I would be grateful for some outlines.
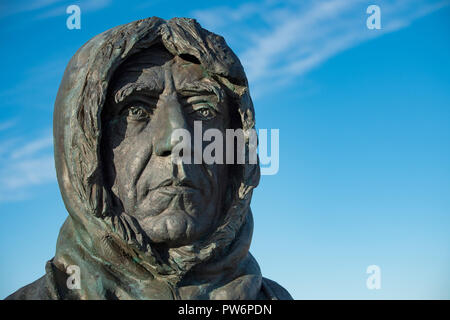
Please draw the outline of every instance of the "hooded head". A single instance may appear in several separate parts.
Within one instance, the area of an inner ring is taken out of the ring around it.
[[[53,264],[61,271],[74,264],[89,270],[84,289],[79,294],[86,298],[99,297],[107,293],[129,297],[168,297],[161,288],[165,287],[172,297],[197,298],[202,297],[253,298],[261,288],[261,275],[257,263],[248,252],[253,226],[250,203],[253,188],[257,186],[259,179],[259,164],[212,165],[174,164],[168,158],[172,150],[171,131],[181,128],[192,131],[192,121],[200,120],[204,126],[224,132],[226,128],[243,129],[245,152],[249,152],[251,131],[255,126],[254,111],[242,65],[222,38],[204,29],[193,19],[179,18],[168,20],[152,17],[116,27],[93,38],[77,51],[67,66],[55,103],[54,122],[55,160],[58,180],[63,199],[70,216],[61,230]],[[151,280],[158,293],[148,292],[135,284],[137,279],[142,282]],[[116,283],[113,294],[107,279]]]

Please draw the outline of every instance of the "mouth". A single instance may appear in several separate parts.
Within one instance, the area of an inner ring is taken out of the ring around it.
[[[169,195],[176,194],[182,194],[193,193],[199,191],[199,190],[191,181],[187,180],[180,181],[171,179],[166,179],[159,184],[155,187],[148,190],[148,192],[151,192],[157,190],[162,193],[165,194]]]
[[[197,189],[186,186],[167,186],[159,188],[157,190],[163,194],[169,195],[178,194],[185,194],[194,193],[198,191]]]

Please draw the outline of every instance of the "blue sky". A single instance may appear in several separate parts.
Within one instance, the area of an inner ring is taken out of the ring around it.
[[[401,1],[226,1],[145,1],[76,1],[38,0],[34,1],[1,1],[0,6],[1,69],[0,88],[0,209],[0,299],[43,275],[45,262],[53,256],[58,232],[67,215],[59,193],[54,171],[52,141],[52,116],[54,99],[66,64],[78,48],[93,36],[114,26],[149,16],[168,18],[176,16],[195,17],[205,28],[222,35],[241,59],[248,76],[256,110],[257,128],[280,129],[280,169],[277,175],[263,176],[252,202],[255,224],[252,252],[259,262],[264,275],[281,283],[298,299],[450,299],[450,27],[450,1],[405,0]],[[67,30],[65,9],[73,3],[81,7],[81,30]],[[368,30],[366,9],[371,3],[381,7],[381,30]],[[366,268],[374,264],[381,267],[381,290],[368,290]]]

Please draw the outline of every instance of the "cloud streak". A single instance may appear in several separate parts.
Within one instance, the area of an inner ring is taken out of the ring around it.
[[[3,131],[13,127],[16,123],[16,120],[14,119],[6,121],[3,122],[0,122],[0,131]]]
[[[44,137],[34,140],[15,150],[10,154],[10,158],[13,159],[19,159],[35,154],[35,153],[52,146],[53,144],[53,140],[52,136],[44,136]]]
[[[449,5],[450,1],[399,0],[393,1],[378,1],[381,11],[382,30],[368,30],[366,26],[367,14],[366,9],[372,2],[358,0],[298,1],[283,2],[268,0],[261,4],[249,3],[236,8],[220,7],[193,12],[194,16],[207,28],[224,35],[237,50],[245,69],[255,96],[260,96],[276,87],[290,82],[295,78],[303,76],[332,57],[361,43],[407,26],[416,19]],[[243,47],[238,43],[246,43]],[[248,29],[249,22],[252,27]]]
[[[111,4],[112,0],[98,0],[94,1],[90,0],[83,0],[73,4],[75,4],[79,6],[82,14],[89,12],[93,12],[105,8]],[[67,15],[66,10],[68,6],[73,3],[68,3],[67,5],[63,5],[46,11],[36,16],[36,19],[39,20],[56,17],[60,16]]]
[[[70,5],[75,4],[79,6],[82,12],[92,12],[109,6],[112,2],[112,0],[82,0],[78,1],[58,0],[37,0],[33,1],[25,0],[17,0],[6,3],[0,4],[0,19],[22,14],[28,14],[30,13],[34,15],[36,20],[40,20],[50,18],[61,16],[66,14],[66,8]]]
[[[52,149],[53,143],[53,139],[50,133],[47,133],[30,141],[26,137],[7,139],[0,142],[0,202],[22,200],[28,197],[31,193],[31,188],[56,181],[53,152]]]
[[[2,18],[14,15],[28,12],[37,11],[58,3],[63,1],[61,0],[37,0],[33,1],[23,0],[17,0],[15,1],[11,1],[8,3],[4,3],[0,4],[0,18]]]

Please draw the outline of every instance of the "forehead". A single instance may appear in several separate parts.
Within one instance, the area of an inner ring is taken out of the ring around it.
[[[183,59],[178,56],[174,56],[164,49],[158,47],[156,48],[151,48],[139,54],[130,57],[117,71],[114,76],[112,90],[114,94],[131,84],[138,90],[149,90],[155,92],[162,92],[165,84],[165,68],[169,67],[174,81],[175,89],[180,90],[189,86],[189,84],[199,82],[212,82],[201,65]]]

